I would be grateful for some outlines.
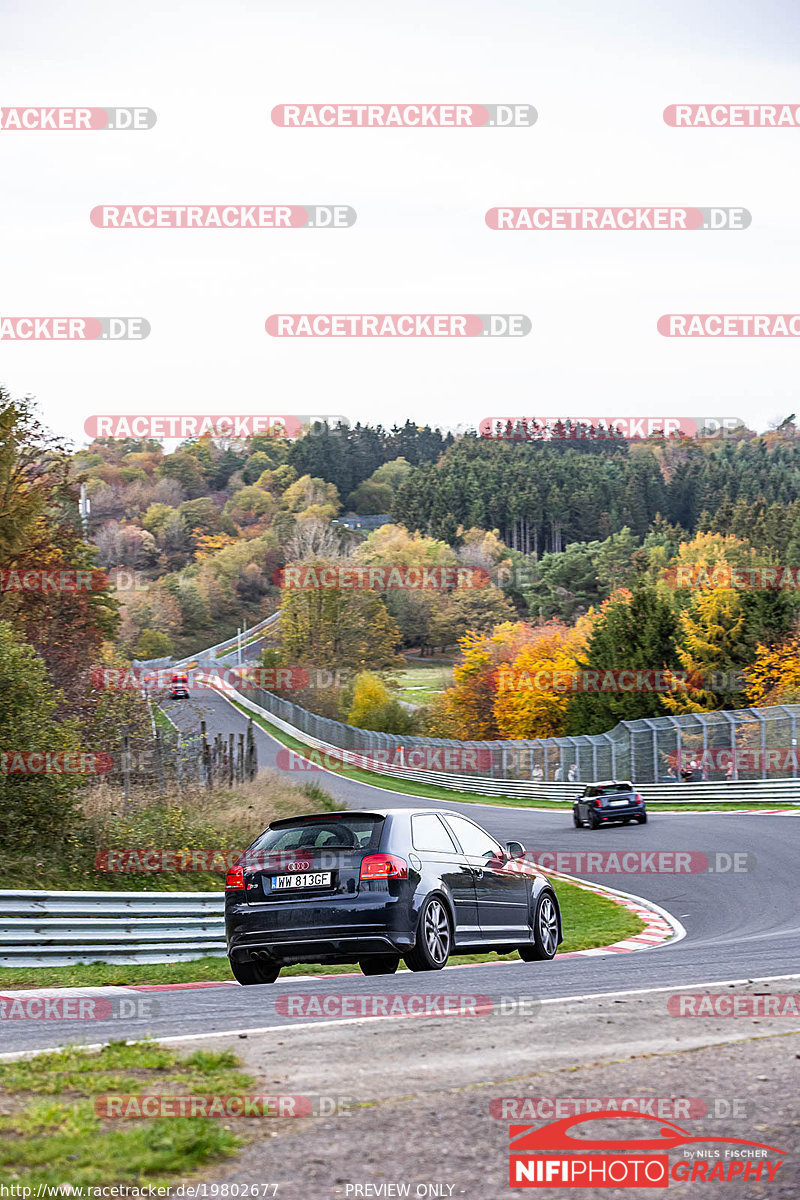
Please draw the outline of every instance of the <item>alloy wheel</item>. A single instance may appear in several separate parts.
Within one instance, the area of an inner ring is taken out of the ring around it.
[[[450,930],[448,918],[443,906],[438,900],[433,899],[429,904],[425,913],[423,934],[428,951],[433,961],[437,964],[445,962],[449,955],[450,949]]]
[[[550,956],[554,955],[558,942],[558,922],[554,904],[550,896],[545,896],[540,903],[538,915],[538,932],[544,950]]]

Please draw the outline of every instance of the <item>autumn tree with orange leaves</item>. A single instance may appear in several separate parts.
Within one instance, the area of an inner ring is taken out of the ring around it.
[[[578,655],[584,647],[588,625],[583,621],[574,629],[555,620],[538,626],[523,622],[504,622],[487,635],[468,634],[458,642],[464,659],[454,667],[454,686],[445,693],[441,703],[452,722],[453,736],[475,740],[516,739],[557,736],[562,733],[570,697],[568,691],[558,691],[558,682],[575,672]]]
[[[795,633],[792,637],[775,646],[757,645],[754,661],[742,674],[746,690],[747,703],[753,707],[762,707],[779,704],[800,702],[800,633]]]
[[[77,482],[71,475],[70,461],[63,447],[39,423],[30,400],[13,400],[0,388],[0,569],[4,583],[0,596],[0,619],[7,620],[44,660],[52,687],[63,694],[67,710],[77,713],[86,690],[89,672],[96,662],[103,641],[114,636],[118,626],[118,608],[108,579],[95,566],[95,550],[82,538],[77,509]],[[20,584],[24,572],[84,571],[91,583],[74,590],[33,589]]]

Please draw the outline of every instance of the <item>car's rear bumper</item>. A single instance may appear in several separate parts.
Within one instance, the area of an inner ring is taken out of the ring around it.
[[[278,962],[349,962],[370,954],[405,953],[416,943],[407,905],[396,901],[376,902],[375,896],[329,897],[322,901],[293,904],[285,902],[252,904],[229,903],[226,913],[226,930],[229,957],[238,961],[267,956]]]
[[[626,807],[619,806],[612,809],[598,809],[592,811],[596,812],[601,821],[612,821],[645,814],[646,810],[645,805],[631,805]]]

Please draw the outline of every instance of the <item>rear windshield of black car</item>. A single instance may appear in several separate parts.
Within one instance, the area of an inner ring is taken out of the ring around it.
[[[250,846],[250,851],[293,850],[301,848],[375,850],[379,845],[384,818],[376,816],[342,816],[332,815],[328,818],[305,820],[300,818],[276,829],[268,829]]]
[[[622,782],[598,786],[594,786],[588,787],[585,794],[590,797],[631,792],[632,788],[630,783]]]

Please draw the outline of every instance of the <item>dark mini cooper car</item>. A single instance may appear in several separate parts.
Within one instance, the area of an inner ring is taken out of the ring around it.
[[[551,883],[524,858],[524,846],[514,841],[504,847],[471,820],[451,810],[381,809],[324,813],[275,821],[244,853],[226,877],[226,925],[228,952],[234,977],[242,984],[271,983],[284,965],[295,963],[358,963],[364,975],[394,974],[402,958],[412,971],[440,970],[452,953],[518,950],[523,960],[552,959],[562,938],[560,907]]]
[[[603,824],[621,821],[626,824],[633,821],[643,824],[647,822],[646,802],[635,791],[631,782],[603,781],[587,785],[582,794],[573,803],[573,821],[576,828],[580,828],[588,824],[593,830]]]

